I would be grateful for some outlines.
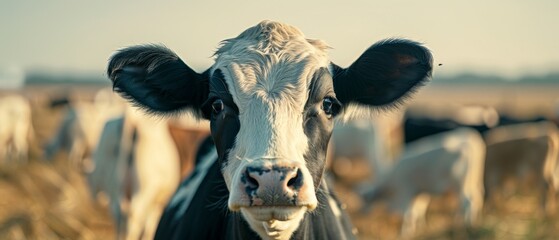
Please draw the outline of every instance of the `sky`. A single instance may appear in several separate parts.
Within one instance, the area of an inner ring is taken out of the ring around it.
[[[1,0],[0,5],[0,78],[13,75],[19,76],[18,70],[78,71],[103,75],[109,57],[118,49],[135,44],[154,43],[163,44],[172,49],[188,64],[196,70],[203,71],[213,63],[212,55],[221,40],[236,36],[244,30],[266,19],[284,22],[300,28],[307,38],[322,39],[333,48],[330,52],[331,60],[341,66],[348,66],[367,48],[376,41],[391,37],[401,37],[419,41],[432,50],[436,67],[434,74],[451,75],[468,71],[509,76],[517,76],[525,74],[542,74],[559,70],[559,0],[530,1],[520,0],[486,0],[452,1],[445,0],[403,1],[399,0],[385,1],[364,0],[360,1],[315,1],[293,0],[271,1],[260,0],[220,1],[211,0],[197,1],[149,1],[145,0],[129,1],[79,1],[59,0],[37,1]]]

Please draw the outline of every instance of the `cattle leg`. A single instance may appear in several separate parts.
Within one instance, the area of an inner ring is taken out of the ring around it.
[[[27,139],[28,138],[28,134],[24,134],[20,135],[21,134],[16,134],[13,138],[14,156],[15,160],[19,163],[24,163],[27,161],[28,157],[28,153],[29,149]],[[16,132],[21,133],[26,133],[25,129],[16,129]]]
[[[405,213],[401,231],[401,235],[404,237],[409,237],[416,233],[417,230],[425,227],[426,223],[426,214],[430,200],[430,196],[427,194],[421,194],[416,196],[407,209]]]
[[[16,150],[13,144],[14,143],[10,143],[7,147],[5,155],[5,162],[10,164],[14,164],[14,163],[16,159],[17,153],[16,155]]]
[[[165,204],[158,204],[155,206],[153,206],[148,216],[147,216],[143,239],[152,239],[155,235],[156,230],[162,214],[164,210],[165,206]]]
[[[484,179],[484,199],[483,199],[486,203],[486,207],[488,204],[490,209],[494,209],[495,205],[496,207],[498,202],[497,199],[498,199],[500,195],[499,194],[497,184],[498,186],[498,179],[500,175],[500,171],[496,170],[489,174],[485,174]]]
[[[141,193],[136,196],[132,197],[131,206],[128,218],[126,240],[139,240],[143,230],[143,224],[146,213],[144,212],[148,211],[148,207],[147,199],[142,195],[145,195]]]
[[[543,213],[547,216],[551,216],[554,214],[556,205],[556,200],[555,195],[556,195],[554,187],[548,182],[544,180],[541,184],[542,186],[540,190],[540,208]]]
[[[83,157],[86,150],[85,142],[81,141],[75,141],[72,145],[68,158],[69,162],[71,166],[81,170],[81,162]]]
[[[136,240],[141,238],[146,239],[153,238],[153,235],[147,236],[145,231],[150,213],[151,212],[158,209],[152,209],[157,206],[155,204],[160,193],[157,186],[145,186],[137,195],[132,197],[131,206],[129,217],[128,226],[127,240]],[[157,221],[155,224],[157,225]]]
[[[7,161],[7,151],[5,147],[0,146],[0,166],[2,166],[6,165]]]
[[[18,163],[25,163],[27,160],[29,148],[27,145],[27,136],[14,135],[12,143],[13,151],[14,149],[12,158]]]
[[[123,235],[125,234],[126,230],[126,217],[121,211],[120,202],[116,201],[118,202],[111,201],[110,205],[112,213],[114,218],[117,238],[115,239],[123,239]]]
[[[464,217],[465,222],[470,226],[475,224],[478,220],[482,211],[483,207],[483,192],[473,192],[468,194],[463,192],[460,197],[461,207],[461,211]]]
[[[545,179],[544,190],[548,194],[541,197],[546,201],[544,206],[547,217],[554,215],[556,208],[556,199],[557,189],[559,186],[559,162],[559,135],[556,130],[555,134],[550,134],[550,138],[548,144],[548,153],[544,164],[544,168],[543,175]]]

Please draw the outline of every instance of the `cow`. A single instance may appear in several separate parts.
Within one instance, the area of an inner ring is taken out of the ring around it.
[[[390,168],[401,152],[403,147],[402,120],[402,114],[398,112],[387,115],[378,116],[372,119],[366,118],[353,119],[347,122],[337,123],[336,122],[332,136],[332,147],[330,147],[332,154],[332,165],[331,169],[335,176],[344,182],[349,184],[378,178]]]
[[[121,142],[123,141],[124,115],[107,120],[100,135],[99,142],[92,154],[93,168],[91,172],[86,175],[90,192],[94,200],[102,199],[101,196],[106,196],[109,206],[110,212],[116,224],[117,238],[124,235],[126,218],[123,208],[121,203],[126,203],[130,201],[126,197],[128,194],[124,191],[126,183],[130,181],[132,169],[131,161],[132,155],[130,152],[123,157],[119,158],[119,155],[125,153],[121,149]]]
[[[22,96],[16,95],[7,95],[0,98],[0,161],[1,165],[9,162],[18,163],[22,163],[28,160],[29,146],[29,142],[33,137],[34,133],[32,124],[31,107],[29,101]]]
[[[52,101],[51,106],[69,105],[68,109],[55,135],[45,147],[44,156],[46,160],[53,160],[58,152],[62,150],[67,151],[70,164],[81,170],[91,171],[90,157],[98,142],[104,124],[107,120],[120,115],[123,113],[125,105],[123,101],[109,89],[101,89],[95,95],[93,102],[81,100],[67,100],[67,99]]]
[[[176,118],[168,120],[160,120],[141,115],[132,107],[128,107],[124,116],[108,120],[103,129],[97,147],[93,153],[94,169],[92,173],[88,175],[88,180],[93,197],[97,197],[101,191],[108,196],[110,210],[117,224],[117,236],[129,239],[153,239],[156,227],[164,207],[180,182],[181,177],[187,174],[194,164],[192,155],[193,151],[204,138],[209,135],[207,126],[192,121],[190,117]],[[159,156],[161,160],[153,161],[154,156]]]
[[[480,134],[473,129],[462,127],[454,130],[422,138],[411,143],[406,146],[401,158],[396,162],[393,168],[380,179],[366,189],[360,190],[365,204],[364,210],[370,210],[375,202],[386,201],[390,210],[403,217],[401,232],[402,236],[409,236],[414,234],[424,220],[429,202],[431,197],[438,196],[448,192],[452,192],[460,195],[461,211],[467,224],[474,224],[479,219],[483,205],[484,190],[483,185],[483,180],[485,153],[485,144]]]
[[[423,107],[415,109],[409,109],[406,113],[404,121],[404,141],[408,143],[426,136],[432,135],[462,127],[469,127],[475,129],[482,134],[498,126],[503,126],[522,123],[545,121],[548,119],[542,116],[536,116],[529,118],[520,118],[508,115],[500,114],[493,107],[471,105],[473,106],[456,106],[451,109],[444,108],[435,110]]]
[[[474,105],[466,106],[461,106],[451,105],[448,107],[439,107],[435,109],[428,107],[423,107],[409,108],[405,115],[403,123],[404,133],[404,142],[408,143],[427,136],[436,134],[462,127],[469,127],[475,129],[479,132],[482,133],[498,125],[509,124],[520,121],[506,116],[502,116],[492,107]]]
[[[126,114],[123,133],[126,136],[135,135],[135,140],[133,144],[126,139],[132,139],[124,137],[120,148],[126,152],[130,148],[133,153],[133,174],[136,184],[132,185],[132,194],[130,204],[130,209],[128,214],[126,238],[131,240],[138,239],[152,239],[153,237],[162,212],[168,201],[176,189],[180,182],[180,157],[172,137],[169,132],[167,122],[143,116],[140,112],[135,109],[131,109]],[[118,162],[127,161],[118,159]]]
[[[487,160],[484,174],[485,200],[490,202],[498,201],[496,198],[502,195],[504,188],[511,190],[509,183],[517,183],[530,181],[536,185],[540,191],[541,198],[540,207],[541,212],[552,213],[553,205],[554,189],[558,189],[559,183],[559,172],[551,175],[556,164],[553,156],[555,147],[556,129],[553,122],[544,117],[538,116],[527,118],[518,118],[505,115],[498,115],[492,108],[483,108],[475,114],[470,106],[469,122],[459,121],[458,117],[462,111],[447,111],[443,114],[433,114],[433,111],[428,111],[421,109],[408,112],[404,123],[405,141],[410,142],[420,138],[466,126],[475,129],[483,135],[487,145]],[[417,117],[417,112],[429,113],[430,117]],[[473,118],[482,121],[472,121]]]
[[[368,108],[387,109],[400,104],[430,79],[432,68],[432,56],[428,49],[414,41],[402,39],[387,39],[373,45],[346,69],[331,62],[327,55],[328,46],[322,40],[307,39],[299,29],[289,25],[272,21],[263,21],[235,37],[223,41],[215,54],[215,63],[203,73],[196,73],[172,51],[160,45],[144,45],[128,47],[119,51],[110,58],[107,73],[113,84],[113,88],[123,96],[152,114],[167,115],[183,111],[190,112],[210,121],[211,134],[217,154],[188,205],[182,214],[172,212],[162,217],[161,223],[171,219],[179,226],[174,229],[166,228],[172,224],[159,224],[155,239],[340,239],[353,238],[352,229],[341,217],[345,215],[323,177],[327,148],[335,117],[372,112]]]
[[[486,161],[484,182],[486,190],[486,199],[490,201],[500,194],[504,192],[501,190],[506,188],[507,183],[517,183],[517,186],[522,186],[538,190],[540,194],[540,210],[548,214],[552,214],[554,205],[556,192],[559,190],[559,167],[557,162],[559,157],[559,133],[555,124],[549,121],[542,121],[538,122],[514,124],[495,128],[486,132],[484,136],[487,146],[487,157]]]
[[[369,119],[356,119],[340,124],[336,124],[332,137],[333,145],[333,172],[345,182],[356,182],[363,181],[370,182],[372,178],[366,179],[371,173],[374,179],[387,172],[401,153],[405,143],[413,142],[419,138],[455,129],[462,126],[472,127],[480,131],[485,131],[499,122],[499,116],[496,110],[492,107],[473,105],[463,106],[449,105],[451,106],[435,108],[418,106],[409,108],[405,115],[401,111],[385,116],[374,117],[373,122]]]

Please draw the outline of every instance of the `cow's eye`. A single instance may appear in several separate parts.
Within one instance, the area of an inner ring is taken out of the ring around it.
[[[215,99],[217,100],[213,101],[212,106],[212,113],[214,114],[218,114],[224,109],[224,105],[222,100],[220,99]]]
[[[323,99],[323,101],[322,108],[325,113],[330,116],[336,115],[339,112],[340,108],[339,104],[337,101],[330,97],[327,97]]]

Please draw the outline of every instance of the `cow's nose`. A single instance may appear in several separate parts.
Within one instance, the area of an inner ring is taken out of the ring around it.
[[[301,188],[303,184],[303,175],[300,169],[296,167],[275,166],[269,167],[254,167],[248,166],[241,178],[241,180],[245,185],[248,196],[255,196],[263,200],[260,204],[256,201],[253,205],[293,205],[298,192]]]

